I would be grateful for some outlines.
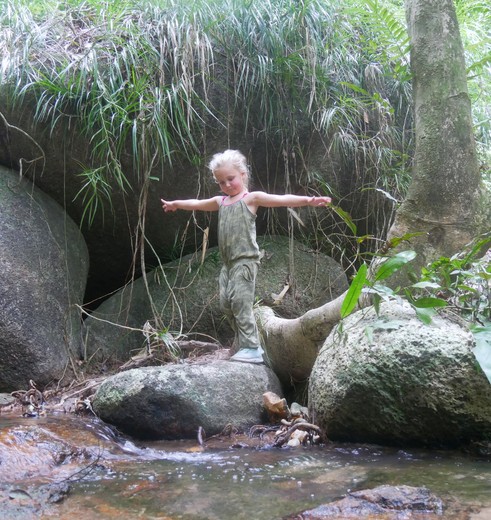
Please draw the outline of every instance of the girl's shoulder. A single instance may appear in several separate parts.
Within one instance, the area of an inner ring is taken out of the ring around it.
[[[264,197],[268,195],[264,192],[260,191],[254,191],[250,192],[242,199],[247,206],[251,213],[256,214],[259,207],[263,205],[264,201]]]
[[[258,203],[267,195],[265,192],[261,191],[254,191],[247,193],[248,194],[244,197],[244,201],[247,203]]]

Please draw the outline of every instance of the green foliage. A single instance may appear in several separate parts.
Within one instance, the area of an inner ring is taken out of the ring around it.
[[[97,212],[101,211],[103,215],[107,203],[112,207],[111,188],[107,181],[104,168],[85,169],[79,174],[83,179],[83,185],[77,195],[83,197],[84,209],[82,217],[82,221],[86,219],[90,225],[93,221]]]
[[[149,5],[135,11],[136,3],[129,1],[115,3],[99,2],[61,2],[49,2],[44,10],[41,4],[35,4],[31,12],[29,2],[11,2],[1,24],[22,31],[24,40],[13,40],[7,31],[2,32],[4,46],[8,51],[12,68],[3,75],[2,82],[14,89],[14,101],[28,94],[37,98],[35,119],[50,123],[52,132],[57,125],[70,119],[89,140],[92,163],[85,167],[81,174],[82,183],[79,195],[85,204],[84,217],[91,223],[96,213],[109,203],[114,190],[127,191],[131,184],[121,162],[129,147],[133,161],[133,172],[144,181],[151,178],[150,171],[160,162],[170,165],[175,156],[193,157],[197,152],[196,139],[202,116],[198,111],[206,112],[201,97],[196,91],[200,86],[195,73],[205,74],[211,62],[209,41],[199,28],[188,21],[179,21],[174,13],[155,10]]]
[[[401,299],[396,290],[394,290],[380,283],[381,281],[388,278],[416,257],[415,251],[403,251],[391,256],[382,257],[373,275],[368,276],[368,270],[367,265],[363,263],[350,285],[342,305],[341,316],[343,318],[350,314],[355,308],[362,293],[363,292],[372,296],[374,306],[377,311],[382,300],[387,301],[395,299]],[[416,302],[411,302],[417,313],[420,306],[415,305]]]
[[[332,204],[331,203],[330,208],[333,212],[337,214],[350,230],[353,234],[354,235],[358,234],[357,233],[357,226],[356,226],[348,212],[347,212],[337,205]]]
[[[455,5],[462,39],[465,51],[468,81],[468,87],[473,106],[473,115],[475,122],[475,131],[479,150],[484,162],[488,162],[488,169],[491,156],[491,119],[489,109],[491,102],[491,91],[489,87],[491,83],[491,10],[488,2],[481,0],[456,0]]]
[[[387,257],[380,267],[376,271],[374,278],[375,283],[379,281],[383,280],[389,277],[398,270],[416,257],[416,253],[410,250],[406,250],[399,253],[391,257]]]
[[[488,251],[491,245],[491,235],[488,233],[472,242],[466,250],[450,258],[442,257],[421,270],[420,280],[402,288],[393,289],[379,283],[383,280],[387,279],[416,257],[414,251],[403,251],[391,256],[384,257],[374,270],[373,274],[368,275],[367,264],[363,264],[351,283],[342,305],[341,318],[346,317],[355,309],[362,293],[370,294],[377,314],[381,301],[405,300],[412,306],[419,319],[426,324],[430,324],[435,313],[440,309],[455,313],[468,322],[476,342],[476,346],[473,351],[479,364],[491,383],[491,262]],[[482,255],[488,250],[487,256]]]
[[[182,353],[178,341],[181,336],[180,333],[171,331],[166,327],[161,324],[155,327],[148,321],[143,325],[143,334],[145,338],[145,347],[146,355],[152,354],[156,357],[160,357],[163,362],[167,361],[171,361],[175,362],[181,358]]]
[[[367,267],[364,263],[350,285],[345,301],[344,308],[350,311],[343,314],[343,318],[354,309],[362,291],[372,294],[376,307],[381,299],[386,300],[392,298],[399,299],[403,297],[412,305],[419,317],[426,322],[430,321],[428,318],[435,309],[446,307],[471,323],[491,323],[491,264],[488,256],[483,256],[483,252],[489,249],[491,242],[489,233],[474,240],[467,250],[457,254],[450,258],[442,257],[422,269],[421,274],[418,281],[402,288],[392,289],[380,284],[381,281],[389,278],[416,257],[416,253],[410,250],[402,251],[391,256],[380,257],[375,262],[376,267],[371,275],[367,275]]]
[[[480,323],[491,322],[491,265],[488,258],[481,258],[482,252],[488,250],[491,244],[491,238],[488,234],[476,239],[467,250],[455,255],[450,258],[442,257],[422,270],[421,280],[414,288],[423,290],[430,295],[437,295],[445,300],[452,309],[469,321]]]
[[[355,308],[358,302],[360,296],[367,280],[367,273],[368,269],[366,264],[364,262],[359,269],[351,284],[343,301],[341,308],[341,318],[348,316]]]

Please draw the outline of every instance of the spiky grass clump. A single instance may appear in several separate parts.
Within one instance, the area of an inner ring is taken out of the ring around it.
[[[91,137],[92,162],[81,171],[83,195],[90,221],[104,201],[110,201],[112,187],[128,190],[129,182],[121,166],[121,155],[129,143],[137,172],[146,179],[159,160],[168,165],[177,153],[195,161],[199,155],[201,130],[210,115],[226,129],[229,118],[240,112],[246,131],[263,132],[288,150],[300,152],[299,140],[306,126],[332,136],[333,144],[342,156],[366,163],[377,146],[383,146],[388,152],[378,153],[367,162],[379,171],[394,164],[390,151],[397,149],[390,102],[366,84],[369,80],[366,70],[376,71],[383,83],[386,73],[382,64],[369,68],[371,58],[354,31],[365,32],[363,17],[347,19],[344,2],[276,0],[248,3],[230,0],[192,3],[176,1],[143,3],[127,0],[116,4],[94,0],[82,2],[28,2],[19,0],[9,3],[2,20],[1,43],[6,52],[2,67],[2,82],[15,86],[13,93],[17,100],[27,93],[34,94],[37,100],[36,118],[55,126],[60,120],[75,119],[84,133]],[[230,101],[228,113],[219,112],[206,94],[217,78],[215,67],[220,67],[220,82]]]

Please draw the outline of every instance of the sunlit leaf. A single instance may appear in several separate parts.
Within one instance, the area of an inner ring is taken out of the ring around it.
[[[377,283],[372,286],[371,291],[372,292],[381,296],[391,297],[395,297],[397,295],[396,294],[393,289],[387,286]]]
[[[399,237],[393,237],[390,239],[389,246],[393,248],[397,246],[401,243],[406,241],[410,241],[410,239],[416,237],[420,236],[424,234],[423,232],[418,232],[414,233],[407,233]]]
[[[352,220],[350,214],[345,211],[341,208],[337,206],[331,205],[330,208],[332,210],[339,216],[348,227],[355,236],[357,233],[357,228],[353,221]]]
[[[411,286],[412,288],[427,289],[440,289],[441,287],[438,283],[427,281],[421,281],[423,282],[418,282],[414,284]]]
[[[341,318],[348,316],[353,310],[356,306],[365,283],[367,274],[367,265],[363,263],[351,284],[343,301],[341,308]]]

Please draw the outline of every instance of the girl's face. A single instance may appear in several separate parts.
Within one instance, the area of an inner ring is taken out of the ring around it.
[[[246,174],[241,172],[231,165],[225,165],[214,170],[214,176],[216,181],[220,187],[221,191],[230,197],[233,197],[245,191],[246,187],[245,184],[246,178]]]

